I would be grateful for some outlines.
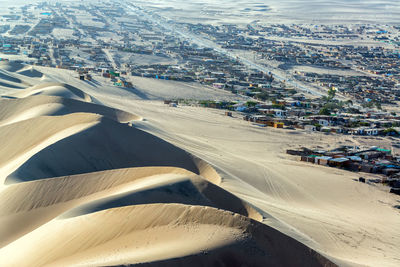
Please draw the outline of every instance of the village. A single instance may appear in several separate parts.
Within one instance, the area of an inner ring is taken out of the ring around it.
[[[400,156],[393,155],[391,150],[375,146],[369,147],[347,146],[342,146],[335,149],[328,151],[327,150],[303,148],[299,150],[292,150],[290,149],[285,152],[288,154],[298,156],[300,161],[318,165],[336,168],[340,168],[348,171],[364,173],[371,173],[379,175],[372,179],[367,179],[364,177],[359,177],[358,181],[364,183],[380,183],[390,187],[390,193],[400,195]]]
[[[43,2],[38,4],[28,4],[19,8],[10,8],[9,13],[1,15],[1,60],[17,60],[35,65],[73,70],[77,72],[75,78],[89,82],[100,77],[108,79],[110,85],[133,88],[132,77],[195,83],[218,90],[227,90],[236,95],[248,97],[248,101],[223,102],[216,99],[207,99],[191,102],[187,99],[165,99],[179,103],[188,102],[206,107],[224,109],[229,117],[232,111],[239,112],[244,119],[258,126],[266,126],[311,132],[318,131],[326,133],[373,136],[400,136],[400,112],[396,108],[400,100],[399,27],[391,25],[312,25],[255,24],[241,25],[225,24],[221,25],[178,23],[177,27],[186,33],[202,37],[213,42],[219,49],[203,46],[174,34],[166,28],[162,28],[152,20],[160,16],[145,17],[146,11],[132,5],[123,3],[110,6],[106,1],[88,8],[74,2],[58,3],[54,4]],[[265,71],[245,64],[248,60],[271,71]],[[132,13],[134,7],[138,12]]]
[[[341,101],[334,98],[335,91],[331,90],[328,95],[320,98],[308,99],[302,94],[289,89],[281,88],[272,86],[268,89],[274,93],[270,100],[265,101],[261,101],[256,97],[249,101],[234,102],[218,101],[189,101],[182,99],[166,101],[167,105],[171,102],[203,106],[209,108],[214,108],[226,110],[225,114],[232,117],[232,110],[242,115],[244,120],[251,122],[255,125],[262,127],[268,126],[278,128],[284,128],[294,130],[304,130],[311,133],[315,131],[323,132],[327,134],[357,135],[364,136],[387,136],[398,137],[400,132],[400,114],[381,110],[374,106],[370,107],[355,104],[351,101]]]

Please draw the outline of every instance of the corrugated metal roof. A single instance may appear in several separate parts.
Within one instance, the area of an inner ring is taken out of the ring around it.
[[[316,157],[316,159],[319,159],[328,160],[332,159],[332,157],[324,156],[319,156],[321,157]]]
[[[341,163],[344,162],[349,161],[349,159],[347,158],[336,158],[332,159],[329,161]]]
[[[347,158],[351,159],[349,160],[358,161],[362,161],[362,159],[360,157],[356,156],[348,156]]]

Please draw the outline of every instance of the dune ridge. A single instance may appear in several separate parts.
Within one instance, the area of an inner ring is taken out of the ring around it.
[[[47,230],[43,228],[31,233],[2,251],[4,253],[20,245],[29,246],[32,240],[39,239],[44,240],[47,245],[52,248],[52,253],[48,253],[46,247],[42,249],[34,249],[35,253],[26,253],[31,256],[20,261],[36,262],[38,266],[53,265],[70,265],[83,262],[84,265],[96,265],[100,263],[104,265],[131,264],[146,262],[150,262],[155,259],[161,260],[203,254],[202,265],[219,262],[227,266],[231,263],[235,264],[239,262],[246,263],[252,266],[288,266],[292,264],[307,266],[317,266],[328,263],[323,258],[319,258],[303,245],[287,237],[282,237],[280,233],[270,228],[264,230],[264,226],[238,214],[203,206],[192,206],[180,204],[150,204],[111,209],[87,215],[91,218],[77,217],[60,220],[47,226],[55,234],[49,237]],[[57,258],[64,253],[63,249],[69,251],[72,255],[61,260]],[[276,241],[287,247],[295,248],[292,252],[275,245]],[[109,249],[116,246],[117,242],[122,248],[110,254]],[[186,236],[191,236],[196,242],[187,242]],[[188,260],[184,264],[196,263],[194,261]],[[73,224],[81,225],[78,230]],[[128,246],[136,248],[130,251]],[[104,226],[108,231],[101,231]],[[82,236],[88,236],[84,241]],[[225,254],[222,258],[219,254]]]
[[[0,99],[0,126],[40,116],[57,116],[66,115],[74,113],[89,113],[98,114],[111,119],[124,123],[141,120],[142,118],[139,116],[115,109],[103,106],[93,103],[82,102],[78,100],[65,98],[57,96],[35,95],[27,98],[9,99],[6,98]]]
[[[60,96],[66,98],[70,98],[80,100],[87,102],[91,102],[92,100],[90,96],[79,89],[70,85],[64,83],[52,82],[46,82],[36,85],[28,87],[23,90],[18,91],[8,96],[16,98],[22,98],[33,95],[41,95],[41,94],[45,95]]]
[[[29,66],[2,62],[0,69],[6,72],[12,82],[23,83],[21,76],[33,73],[31,79],[36,79],[36,84],[16,90],[10,88],[10,92],[0,100],[0,139],[8,142],[0,148],[0,261],[2,266],[116,266],[123,265],[172,266],[336,266],[331,260],[290,237],[262,223],[263,216],[248,203],[220,187],[222,179],[214,167],[205,161],[170,143],[135,127],[136,122],[142,120],[140,116],[91,102],[93,98],[82,90],[62,83],[50,83],[41,79],[46,75],[31,71]]]

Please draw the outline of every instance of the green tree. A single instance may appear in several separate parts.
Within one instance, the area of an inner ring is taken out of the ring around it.
[[[383,131],[385,133],[383,134],[390,135],[396,135],[399,133],[393,128],[388,128]]]
[[[247,101],[246,104],[247,107],[253,107],[257,105],[257,102],[251,101]]]
[[[330,115],[331,113],[331,111],[326,107],[324,107],[320,109],[319,114],[322,115]]]
[[[332,100],[335,96],[336,94],[336,90],[332,87],[331,87],[328,92],[328,101]]]

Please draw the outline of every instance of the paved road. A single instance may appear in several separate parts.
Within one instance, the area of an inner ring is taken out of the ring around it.
[[[118,67],[110,51],[108,50],[110,49],[102,49],[103,53],[104,52],[111,64],[115,71],[116,69],[117,71]]]

